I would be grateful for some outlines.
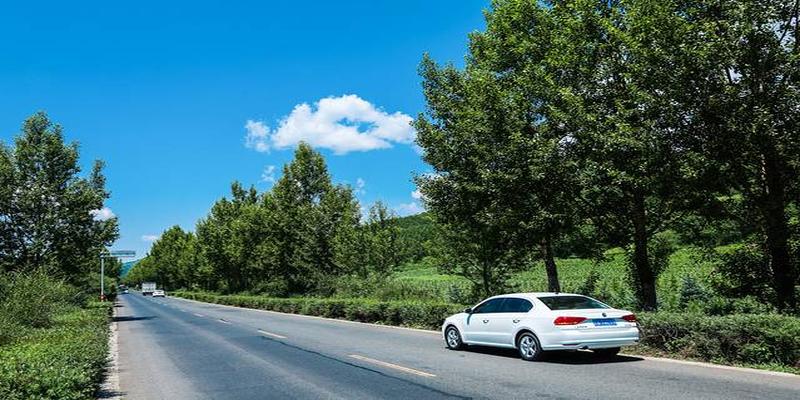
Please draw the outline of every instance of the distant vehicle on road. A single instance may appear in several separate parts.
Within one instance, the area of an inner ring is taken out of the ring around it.
[[[453,350],[462,349],[469,345],[515,348],[524,360],[532,361],[541,359],[546,351],[590,349],[600,356],[609,357],[615,356],[623,346],[636,344],[639,340],[639,329],[635,315],[629,311],[615,309],[595,299],[583,295],[563,293],[519,293],[491,297],[474,306],[447,318],[441,327],[447,347]]]
[[[141,291],[143,296],[151,295],[156,289],[156,283],[152,282],[143,282],[141,286]]]
[[[164,290],[155,290],[152,292],[152,296],[155,297],[165,297],[166,295]]]

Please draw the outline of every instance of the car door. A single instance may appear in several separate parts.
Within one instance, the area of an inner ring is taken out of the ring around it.
[[[492,335],[490,329],[493,320],[497,318],[498,312],[504,299],[502,298],[496,298],[485,301],[474,308],[472,313],[468,314],[464,325],[465,329],[465,341],[469,343],[494,344],[491,339]]]
[[[490,342],[499,346],[514,346],[514,336],[518,327],[532,307],[532,303],[526,299],[513,297],[505,298],[497,312],[493,315],[491,320],[487,327],[487,338]]]

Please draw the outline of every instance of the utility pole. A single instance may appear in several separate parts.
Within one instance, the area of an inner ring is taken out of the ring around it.
[[[105,300],[104,283],[104,263],[105,257],[101,256],[101,263],[100,284],[100,300],[103,301]]]

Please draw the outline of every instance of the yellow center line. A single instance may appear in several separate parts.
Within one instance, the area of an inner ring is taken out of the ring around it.
[[[349,357],[373,364],[378,365],[389,368],[420,376],[427,377],[436,377],[436,375],[427,372],[421,371],[406,367],[378,360],[373,359],[366,357],[358,355],[349,355]]]
[[[285,339],[288,337],[277,334],[258,329],[257,331],[262,334],[268,336],[280,339]]]

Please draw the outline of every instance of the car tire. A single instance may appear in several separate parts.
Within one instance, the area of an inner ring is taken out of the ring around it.
[[[460,333],[456,327],[451,325],[446,328],[444,336],[446,345],[448,349],[453,350],[463,350],[466,346],[463,341],[462,337]]]
[[[544,355],[544,351],[542,349],[537,337],[533,333],[525,332],[518,336],[516,346],[521,358],[526,361],[537,361],[542,359]]]
[[[612,348],[594,349],[593,351],[596,355],[602,358],[611,358],[616,357],[619,352],[621,351],[621,347],[614,347],[616,348]]]

